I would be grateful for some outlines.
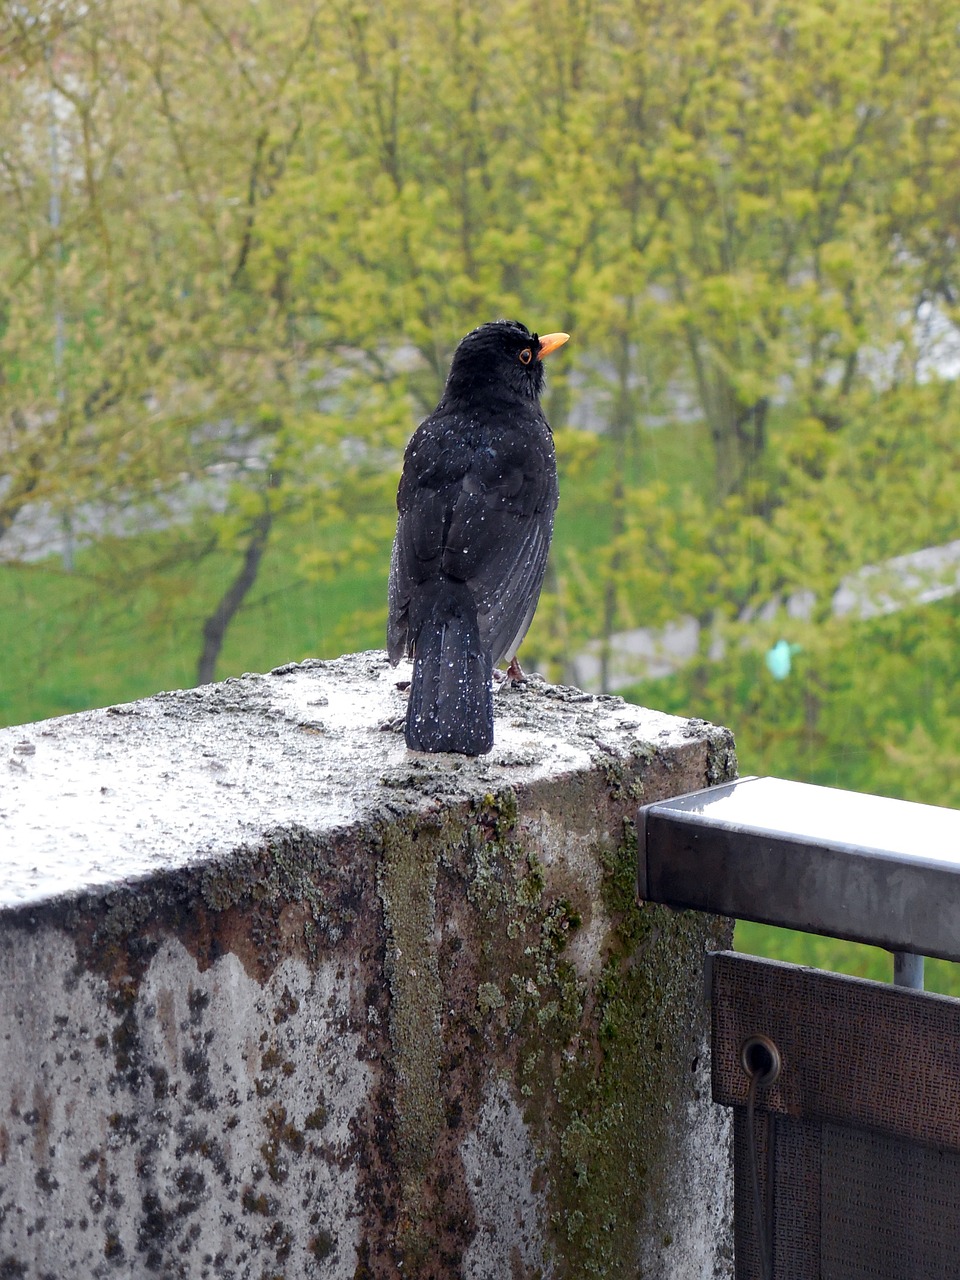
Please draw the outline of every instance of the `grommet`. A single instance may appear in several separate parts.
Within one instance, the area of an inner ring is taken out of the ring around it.
[[[779,1077],[781,1069],[781,1055],[776,1045],[767,1035],[755,1034],[746,1039],[741,1047],[740,1062],[743,1069],[750,1079],[755,1079],[758,1088],[765,1088],[774,1084]]]

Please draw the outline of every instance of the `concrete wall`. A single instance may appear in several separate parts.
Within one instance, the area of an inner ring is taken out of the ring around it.
[[[0,733],[0,1277],[350,1278],[729,1277],[730,1184],[727,1115],[711,1103],[701,953],[730,941],[727,922],[634,903],[636,804],[732,777],[736,764],[727,732],[535,681],[497,694],[496,749],[484,760],[410,755],[397,728],[404,697],[381,653],[297,666]]]

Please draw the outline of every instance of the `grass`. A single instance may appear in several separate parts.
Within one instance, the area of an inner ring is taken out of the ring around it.
[[[171,567],[118,594],[110,591],[109,551],[89,547],[78,555],[75,573],[68,574],[55,562],[0,568],[0,619],[4,619],[0,687],[0,723],[15,724],[145,696],[160,689],[188,687],[194,683],[203,621],[238,569],[238,557],[216,552],[200,563]],[[218,668],[219,678],[310,656],[333,656],[347,648],[382,646],[386,565],[369,567],[327,583],[307,582],[299,575],[290,538],[282,534],[265,557],[257,590],[228,632]],[[370,614],[346,635],[344,623],[360,610]],[[157,550],[155,539],[143,539],[141,550],[144,562]]]
[[[738,921],[735,930],[735,946],[737,950],[749,954],[887,983],[892,980],[893,964],[891,954],[878,948],[827,937],[783,929],[747,921]],[[925,988],[929,991],[960,998],[960,964],[929,958],[925,962]]]
[[[960,619],[960,595],[930,604],[864,621],[817,625],[780,620],[792,639],[798,632],[803,645],[786,680],[775,681],[765,667],[764,644],[749,636],[750,646],[731,645],[722,664],[695,663],[662,679],[637,683],[627,692],[631,700],[682,716],[694,715],[734,727],[742,773],[774,774],[816,784],[877,793],[930,804],[960,807],[960,770],[957,766],[960,731],[960,651],[956,643]]]

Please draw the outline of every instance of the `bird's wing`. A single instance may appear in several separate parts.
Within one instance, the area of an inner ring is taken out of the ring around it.
[[[496,567],[492,566],[473,587],[477,601],[481,640],[490,650],[494,665],[506,658],[514,658],[531,622],[538,602],[546,567],[553,524],[553,511],[533,517],[523,517],[522,536],[524,541],[514,557],[503,556]]]
[[[450,511],[469,463],[469,456],[451,423],[436,413],[420,425],[408,443],[397,497],[398,523],[392,553],[388,592],[388,618],[387,647],[391,661],[395,663],[412,652],[409,611],[417,588],[441,571],[441,558]]]
[[[446,573],[467,583],[476,601],[482,643],[490,649],[494,664],[513,655],[532,618],[540,592],[547,561],[557,497],[556,470],[552,438],[544,418],[537,409],[522,420],[499,421],[485,431],[458,489],[444,543],[443,568]]]
[[[390,660],[394,665],[407,655],[408,619],[408,611],[411,592],[411,585],[405,562],[400,549],[400,527],[398,522],[398,532],[393,546],[388,584],[388,604],[387,649]]]

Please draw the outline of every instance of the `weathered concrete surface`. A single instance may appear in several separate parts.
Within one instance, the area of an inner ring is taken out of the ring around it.
[[[372,1278],[728,1277],[730,1186],[726,1114],[709,1101],[707,1030],[701,987],[702,950],[729,943],[726,923],[633,902],[635,805],[733,776],[732,740],[725,731],[536,682],[497,694],[496,750],[484,760],[410,755],[394,727],[405,699],[381,653],[303,665],[0,733],[0,1277]]]

